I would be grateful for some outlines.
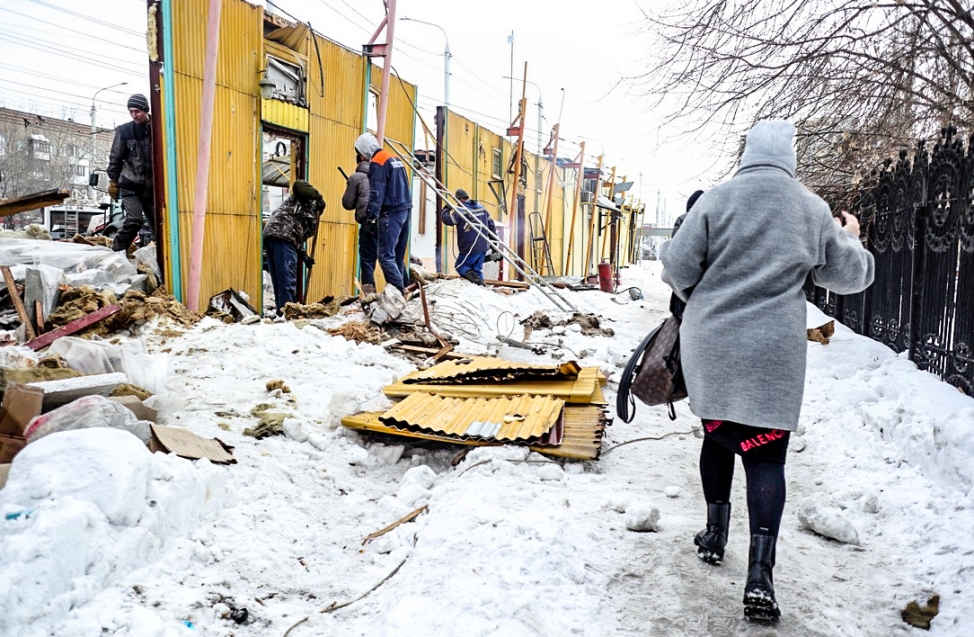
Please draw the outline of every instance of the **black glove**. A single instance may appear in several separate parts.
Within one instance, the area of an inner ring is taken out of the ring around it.
[[[373,234],[377,234],[377,217],[372,219],[366,219],[362,224],[362,228],[366,233]]]
[[[315,260],[308,255],[304,250],[300,250],[298,253],[299,260],[308,266],[312,266],[315,264]]]
[[[485,262],[493,262],[502,260],[502,255],[500,251],[494,250],[490,250],[485,257]]]

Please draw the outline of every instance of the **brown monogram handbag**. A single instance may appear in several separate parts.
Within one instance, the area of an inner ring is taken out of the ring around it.
[[[675,421],[676,415],[673,403],[687,397],[687,392],[683,376],[680,360],[679,332],[681,319],[676,316],[670,316],[651,332],[634,352],[623,373],[617,397],[617,413],[624,422],[630,422],[635,414],[635,402],[631,396],[638,398],[647,405],[668,405],[669,418]]]

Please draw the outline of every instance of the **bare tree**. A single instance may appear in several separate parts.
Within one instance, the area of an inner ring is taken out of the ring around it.
[[[952,125],[963,131],[974,131],[974,21],[970,0],[804,0],[684,0],[661,12],[645,7],[646,32],[652,36],[652,55],[659,60],[647,73],[630,79],[641,92],[666,113],[667,121],[692,134],[712,130],[715,123],[741,134],[757,119],[784,118],[793,121],[799,129],[799,170],[801,178],[817,189],[837,194],[866,179],[873,168],[918,137],[934,136],[942,126]],[[740,144],[730,136],[725,149],[729,168]]]

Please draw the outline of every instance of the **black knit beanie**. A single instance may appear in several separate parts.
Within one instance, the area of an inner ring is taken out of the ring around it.
[[[149,102],[145,96],[141,94],[134,94],[129,99],[127,103],[127,108],[135,108],[148,113],[150,110]]]
[[[690,210],[696,202],[697,200],[704,192],[703,190],[696,190],[688,199],[686,205],[686,211]]]
[[[317,199],[320,195],[317,189],[312,186],[309,182],[302,180],[296,180],[292,187],[292,192],[295,197],[304,201],[309,201]]]

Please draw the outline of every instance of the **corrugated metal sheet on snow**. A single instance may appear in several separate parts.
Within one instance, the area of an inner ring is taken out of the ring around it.
[[[416,392],[427,392],[443,396],[464,397],[483,397],[512,396],[524,394],[537,395],[548,395],[565,400],[570,403],[583,403],[599,405],[607,404],[600,387],[607,382],[598,367],[586,367],[580,369],[576,379],[530,380],[521,381],[450,385],[427,383],[409,383],[405,381],[410,375],[384,388],[384,393],[391,397],[404,397]]]
[[[578,460],[594,460],[599,457],[606,423],[605,411],[601,407],[586,405],[566,405],[564,412],[564,435],[562,443],[557,446],[528,445],[531,450],[546,456]],[[379,419],[385,412],[364,412],[358,414],[347,416],[341,421],[344,426],[354,430],[367,431],[395,436],[469,446],[495,446],[503,443],[495,441],[456,438],[423,432],[407,431],[384,425]]]
[[[401,381],[405,383],[455,384],[474,382],[480,382],[484,380],[503,381],[518,379],[527,380],[550,378],[575,379],[582,368],[574,361],[564,363],[560,365],[538,365],[512,362],[492,357],[469,357],[440,363],[427,369],[408,374]]]
[[[560,423],[566,401],[550,396],[533,396],[529,395],[489,398],[466,398],[448,397],[420,392],[411,395],[397,403],[380,418],[384,424],[398,428],[417,429],[450,436],[495,439],[503,442],[536,441],[554,430],[556,435],[547,440],[547,444],[560,444]]]

